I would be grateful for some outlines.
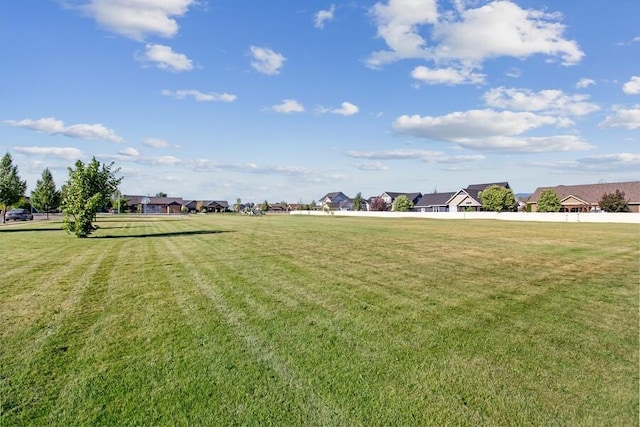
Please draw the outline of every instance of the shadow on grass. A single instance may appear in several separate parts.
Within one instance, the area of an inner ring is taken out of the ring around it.
[[[49,231],[64,231],[61,227],[53,228],[31,228],[17,227],[15,228],[0,228],[0,233],[5,233],[24,232],[28,232]]]
[[[184,236],[201,235],[205,235],[225,233],[233,232],[234,231],[216,230],[193,230],[191,231],[169,232],[158,233],[136,234],[115,235],[95,236],[90,236],[90,238],[101,239],[133,238],[144,238],[167,237]]]

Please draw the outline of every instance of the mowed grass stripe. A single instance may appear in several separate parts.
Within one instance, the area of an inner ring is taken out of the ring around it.
[[[252,290],[246,278],[227,269],[221,268],[214,258],[209,260],[206,265],[193,263],[182,255],[188,251],[184,246],[191,245],[186,240],[167,242],[167,249],[175,260],[181,263],[190,274],[192,280],[196,283],[201,294],[207,298],[218,313],[222,315],[231,332],[240,340],[255,362],[263,365],[276,375],[278,384],[274,392],[289,394],[289,399],[293,402],[295,411],[288,414],[298,423],[342,425],[339,408],[297,378],[297,374],[278,353],[277,348],[263,337],[259,328],[253,328],[246,320],[252,315],[243,302],[246,298],[237,299],[238,295],[228,291],[232,288],[241,289],[243,294]],[[211,254],[200,241],[194,253],[204,253]],[[283,402],[278,402],[278,406],[283,406]]]
[[[101,314],[79,330],[76,354],[52,378],[60,398],[42,401],[32,413],[49,411],[48,423],[63,425],[155,424],[281,424],[415,425],[440,424],[595,424],[638,425],[638,245],[636,226],[604,224],[504,224],[493,221],[437,221],[271,216],[256,218],[238,216],[200,215],[186,218],[107,218],[91,240],[62,239],[70,246],[101,249],[83,255],[107,254],[97,270],[110,271]],[[18,348],[32,333],[4,335],[11,348]],[[0,351],[12,379],[26,373]],[[9,410],[2,413],[2,419],[16,425],[29,419]],[[43,258],[56,244],[38,241]],[[25,244],[31,233],[15,233]],[[18,287],[4,294],[15,299]]]
[[[91,326],[100,316],[105,300],[107,279],[111,266],[111,259],[115,258],[119,252],[119,247],[114,247],[111,251],[102,253],[91,259],[91,263],[79,276],[68,297],[64,302],[59,316],[54,316],[45,333],[37,335],[30,345],[20,348],[20,356],[8,360],[23,367],[9,366],[10,371],[23,372],[24,376],[8,377],[7,382],[7,393],[3,403],[11,411],[17,413],[17,420],[27,420],[36,424],[48,424],[51,403],[55,402],[64,383],[73,373],[74,360],[81,348]]]
[[[450,329],[456,330],[454,329],[466,326],[471,320],[471,325],[476,322],[475,315],[477,311],[480,311],[489,307],[498,307],[493,311],[500,312],[500,308],[499,301],[486,304],[481,300],[476,302],[473,293],[478,289],[482,292],[484,292],[485,286],[476,287],[471,279],[476,276],[471,275],[466,277],[469,283],[465,282],[461,285],[472,289],[456,288],[456,283],[444,284],[449,286],[450,300],[457,301],[459,302],[454,306],[461,308],[453,312],[454,316],[454,319],[458,319],[459,324],[454,321],[449,321]],[[526,299],[532,297],[541,292],[554,294],[553,286],[549,288],[545,286],[537,286],[533,287],[533,295],[526,296],[526,293],[531,291],[527,290],[526,281],[521,279],[520,283],[525,288],[523,292],[525,292],[524,296],[520,296],[521,299]],[[458,289],[459,294],[467,297],[461,303],[459,298],[452,298],[451,289],[452,287]],[[539,410],[535,403],[529,402],[529,407],[531,411],[539,413]],[[414,318],[410,318],[405,319],[407,325],[415,325],[415,319],[420,317],[418,315]],[[550,274],[548,278],[543,280],[549,284],[553,284],[552,275]],[[475,307],[475,311],[469,310],[469,306],[466,304],[472,304],[471,307]],[[502,303],[508,302],[509,298],[502,298]],[[421,327],[416,327],[415,330],[419,332]],[[570,262],[570,259],[565,259],[564,262]],[[398,336],[391,333],[388,336]],[[296,245],[300,240],[296,239]],[[504,283],[504,281],[499,281],[499,283]],[[481,325],[485,321],[480,321]],[[553,306],[549,309],[554,310]],[[399,331],[393,331],[394,334]],[[542,266],[542,268],[547,268],[548,267]],[[399,337],[403,337],[401,333]],[[385,339],[388,335],[384,335]],[[486,284],[486,279],[483,284]],[[498,295],[501,293],[497,291]],[[399,262],[402,263],[401,259]]]
[[[187,425],[197,423],[202,415],[224,415],[202,397],[213,394],[213,401],[219,401],[214,381],[207,374],[212,370],[202,370],[200,364],[212,359],[203,352],[203,348],[230,350],[227,345],[220,345],[215,327],[207,323],[210,335],[194,334],[193,318],[209,319],[211,313],[203,313],[190,306],[188,316],[185,308],[173,298],[184,293],[187,276],[175,271],[171,260],[157,254],[162,248],[161,238],[136,238],[127,239],[127,246],[122,253],[127,255],[120,260],[118,269],[114,269],[111,303],[124,309],[108,313],[95,328],[103,332],[96,337],[93,350],[86,353],[95,360],[85,360],[86,366],[94,366],[102,361],[100,372],[86,372],[84,383],[70,389],[69,403],[76,397],[75,413],[84,415],[83,424],[119,425],[124,418],[137,425],[156,425],[170,422]],[[176,231],[172,227],[156,223],[146,231],[151,235]],[[123,287],[119,281],[124,268],[130,270],[133,285]],[[57,422],[63,423],[65,418],[61,415]]]

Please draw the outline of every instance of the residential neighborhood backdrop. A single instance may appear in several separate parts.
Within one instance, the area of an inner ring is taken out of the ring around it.
[[[234,212],[245,213],[277,213],[303,211],[341,212],[358,211],[370,212],[375,199],[382,199],[386,207],[385,211],[392,211],[393,202],[402,195],[410,200],[412,205],[411,212],[426,213],[466,213],[487,211],[481,200],[480,193],[490,187],[495,186],[510,189],[509,182],[502,182],[479,184],[471,184],[457,191],[428,193],[414,192],[398,192],[384,191],[377,195],[363,198],[359,210],[354,207],[356,197],[351,197],[340,191],[330,192],[309,203],[289,203],[285,202],[271,203],[267,201],[242,203],[239,199],[235,201],[215,200],[184,200],[179,197],[160,197],[133,195],[122,195],[123,211],[149,214],[214,213]],[[538,200],[543,190],[552,190],[560,200],[560,213],[599,213],[603,210],[598,206],[604,194],[622,193],[627,201],[629,213],[640,213],[640,181],[633,182],[603,183],[584,185],[560,185],[553,187],[538,187],[533,194],[518,197],[517,204],[509,211],[534,213],[538,211]]]

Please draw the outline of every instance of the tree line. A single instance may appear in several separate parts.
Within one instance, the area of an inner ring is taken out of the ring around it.
[[[46,168],[42,173],[41,179],[37,180],[35,188],[31,193],[30,202],[35,209],[46,214],[61,209],[63,214],[63,229],[80,238],[86,237],[96,229],[93,223],[98,212],[104,210],[118,187],[123,178],[116,176],[120,168],[114,168],[114,163],[103,164],[94,157],[86,164],[80,160],[76,161],[73,167],[68,167],[69,178],[58,191],[50,170]],[[18,168],[13,162],[11,155],[7,152],[0,161],[0,202],[5,211],[25,198],[27,186],[26,181],[20,178]],[[6,221],[4,213],[1,221]]]

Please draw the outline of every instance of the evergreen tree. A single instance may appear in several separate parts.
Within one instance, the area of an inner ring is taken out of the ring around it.
[[[45,212],[48,220],[49,216],[49,212],[56,210],[60,206],[61,196],[60,192],[56,188],[55,182],[49,169],[47,167],[42,173],[41,179],[37,180],[35,189],[31,193],[31,202],[34,208],[41,212]]]
[[[20,179],[17,166],[13,165],[13,160],[10,154],[7,152],[0,161],[0,202],[3,206],[5,210],[8,210],[11,206],[19,201],[24,196],[26,189],[26,181]],[[5,215],[2,215],[2,222],[5,223]]]
[[[353,209],[356,211],[361,211],[363,208],[364,201],[362,197],[361,192],[358,192],[353,201]]]

